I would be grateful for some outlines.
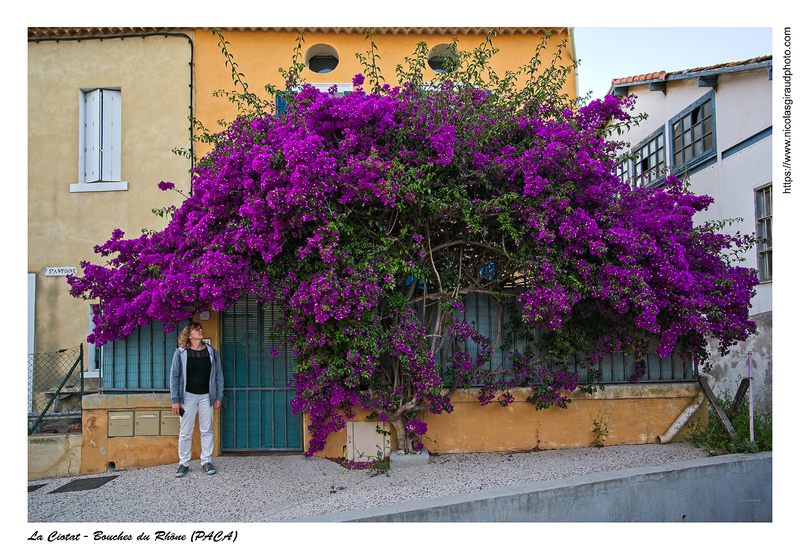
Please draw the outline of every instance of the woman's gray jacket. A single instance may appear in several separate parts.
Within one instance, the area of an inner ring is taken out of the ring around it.
[[[172,403],[184,404],[184,396],[186,384],[187,352],[186,348],[177,348],[173,357],[170,376],[170,385],[171,399]],[[219,354],[209,345],[205,345],[208,349],[211,362],[211,371],[209,383],[209,403],[212,407],[215,401],[222,401],[224,385],[223,376]]]

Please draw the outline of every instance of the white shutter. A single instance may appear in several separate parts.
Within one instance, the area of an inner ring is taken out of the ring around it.
[[[101,181],[101,158],[100,156],[101,144],[100,138],[101,134],[101,90],[93,90],[84,94],[84,179],[85,183]]]
[[[102,181],[120,181],[121,135],[121,92],[117,90],[102,90],[102,140],[101,155]]]

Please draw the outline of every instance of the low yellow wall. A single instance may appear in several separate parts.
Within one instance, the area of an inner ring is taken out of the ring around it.
[[[609,431],[603,442],[606,446],[655,443],[701,390],[698,383],[640,383],[607,386],[605,390],[590,395],[574,392],[567,409],[554,408],[538,410],[524,399],[531,393],[529,389],[512,390],[516,402],[506,407],[494,402],[483,407],[478,401],[479,389],[458,390],[452,395],[453,413],[438,415],[423,412],[422,419],[428,423],[428,433],[422,439],[429,451],[440,453],[511,451],[588,447],[592,445],[595,437],[592,432],[595,420]],[[85,396],[83,402],[83,426],[80,461],[80,474],[104,472],[112,462],[115,468],[121,469],[177,463],[177,436],[154,436],[108,437],[107,412],[125,410],[170,410],[169,394],[154,394],[108,395],[102,394]],[[316,455],[324,457],[341,457],[346,443],[345,429],[329,435],[325,449]],[[220,454],[220,414],[216,411],[214,419],[215,446],[213,455]],[[196,460],[200,454],[199,430],[195,429],[191,457]],[[309,443],[308,418],[304,416],[304,442],[306,451]],[[364,421],[369,412],[357,408],[354,420]],[[707,422],[707,407],[702,405],[695,416]],[[685,434],[685,427],[676,439]]]
[[[602,441],[606,446],[653,443],[666,431],[701,390],[698,383],[640,383],[606,386],[605,390],[591,395],[573,392],[567,409],[553,407],[543,410],[536,410],[534,405],[525,400],[531,389],[516,389],[512,391],[516,402],[506,407],[494,402],[483,407],[478,400],[479,389],[456,390],[451,399],[455,408],[452,413],[439,415],[424,413],[420,416],[428,425],[428,433],[421,439],[429,451],[440,453],[515,451],[587,447],[592,445],[595,437],[593,431],[595,419],[608,429],[608,436]],[[316,454],[325,457],[342,457],[342,449],[346,444],[346,431],[342,430],[329,435],[324,451]],[[694,416],[707,421],[707,408],[703,405]],[[355,421],[364,421],[369,412],[356,409]],[[308,450],[308,420],[304,418],[305,449]],[[683,429],[676,439],[686,434]]]
[[[148,394],[108,395],[104,394],[90,395],[83,398],[82,436],[80,468],[81,475],[106,471],[112,462],[115,469],[124,469],[178,463],[178,435],[167,436],[159,435],[150,436],[108,437],[108,411],[171,410],[171,400],[168,393],[152,393]],[[213,426],[215,436],[213,456],[219,455],[219,423],[220,414],[215,410]],[[192,459],[199,459],[200,453],[199,430],[196,423],[192,445]]]

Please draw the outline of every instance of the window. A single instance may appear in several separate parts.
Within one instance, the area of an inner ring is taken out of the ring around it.
[[[772,208],[771,187],[771,186],[756,190],[756,235],[759,240],[757,247],[757,261],[759,277],[759,281],[771,281],[772,277]]]
[[[127,183],[121,181],[121,90],[111,88],[81,90],[79,113],[80,119],[79,142],[79,183],[71,185],[71,192],[114,190],[127,190]]]
[[[430,68],[439,73],[450,72],[459,61],[460,55],[454,44],[439,44],[430,49],[428,57],[428,64]]]
[[[311,71],[316,73],[323,74],[331,72],[338,66],[339,60],[338,52],[332,46],[325,44],[317,44],[312,46],[307,50],[306,57],[306,64]]]
[[[633,179],[636,187],[652,186],[662,181],[666,175],[665,149],[664,130],[662,127],[644,141],[633,150]]]
[[[326,83],[322,84],[310,83],[308,84],[323,92],[328,93],[333,97],[343,97],[352,93],[353,91],[353,87],[352,83]],[[278,91],[275,96],[276,114],[279,116],[285,114],[290,102],[290,93],[297,93],[300,88],[295,88],[292,92],[284,91]],[[329,89],[335,85],[338,90],[334,93],[330,94]]]
[[[619,163],[617,167],[617,174],[621,181],[626,183],[630,183],[630,161],[626,158]]]
[[[672,148],[672,161],[673,169],[684,167],[690,167],[714,155],[716,151],[714,111],[714,92],[709,92],[670,121]]]

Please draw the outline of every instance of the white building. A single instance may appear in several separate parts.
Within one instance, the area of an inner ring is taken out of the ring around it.
[[[742,266],[758,269],[760,284],[751,305],[751,320],[756,322],[759,334],[736,346],[725,358],[717,356],[712,374],[717,380],[716,395],[727,392],[733,397],[742,377],[747,377],[751,358],[756,401],[770,408],[772,396],[772,146],[772,56],[767,56],[748,60],[669,73],[660,72],[612,80],[611,92],[617,96],[636,95],[635,114],[648,113],[648,119],[617,138],[628,143],[634,158],[623,163],[620,169],[623,177],[636,186],[660,186],[668,172],[683,178],[688,177],[693,193],[714,197],[714,203],[705,211],[695,215],[695,225],[712,220],[740,219],[724,229],[731,232],[753,233],[768,240],[749,252]]]

